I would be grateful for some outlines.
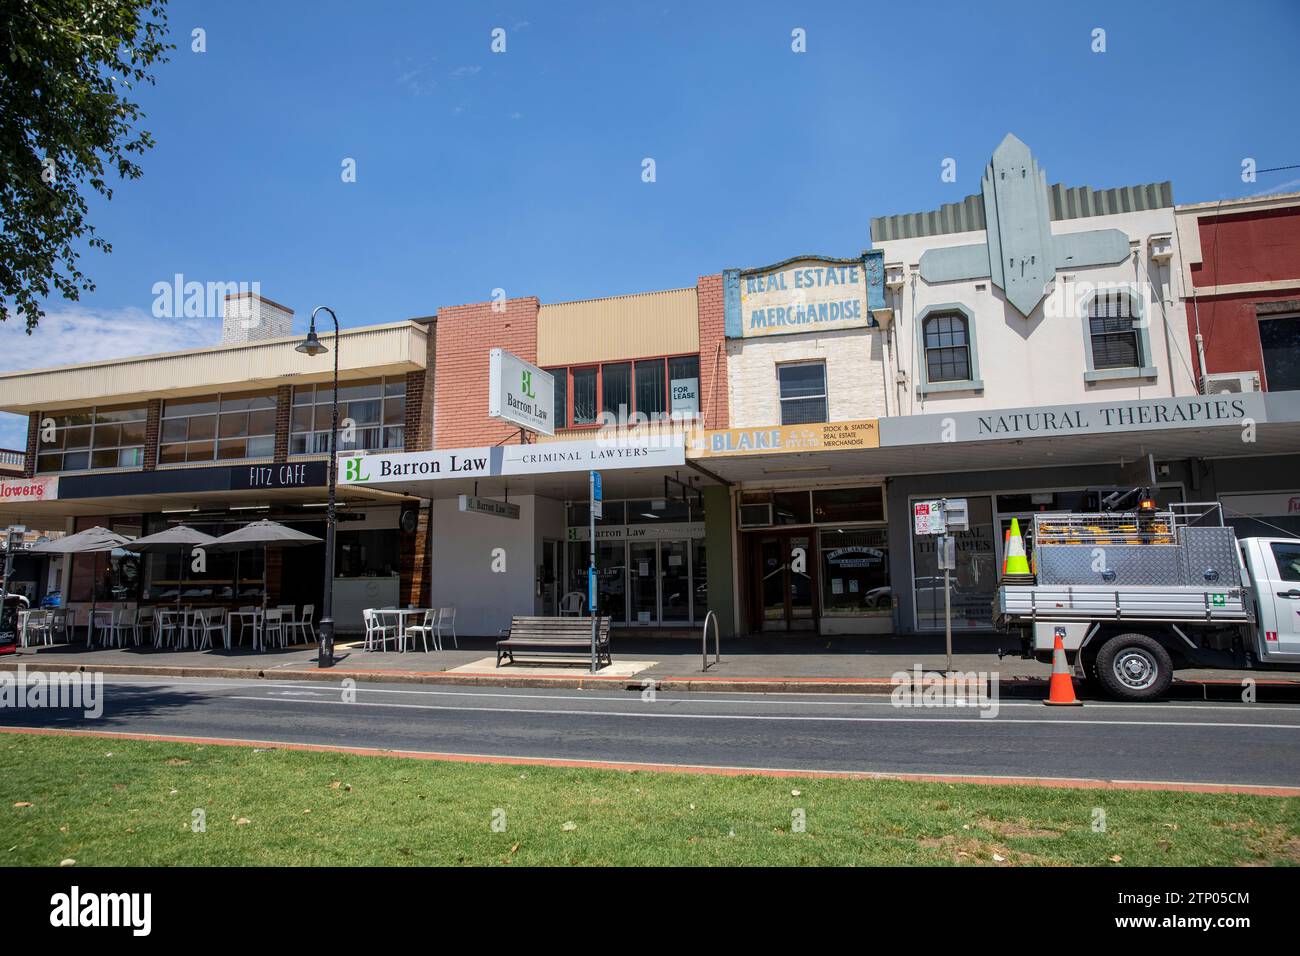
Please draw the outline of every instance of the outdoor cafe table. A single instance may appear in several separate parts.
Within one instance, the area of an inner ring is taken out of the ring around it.
[[[430,612],[430,608],[380,608],[375,611],[376,615],[391,616],[396,617],[398,629],[398,645],[400,650],[404,651],[406,643],[406,633],[409,617],[422,616]]]

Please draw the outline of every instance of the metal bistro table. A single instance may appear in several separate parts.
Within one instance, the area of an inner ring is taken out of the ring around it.
[[[428,614],[433,609],[427,608],[379,608],[374,612],[379,615],[396,617],[398,630],[398,643],[399,651],[404,652],[406,648],[406,633],[409,618]]]

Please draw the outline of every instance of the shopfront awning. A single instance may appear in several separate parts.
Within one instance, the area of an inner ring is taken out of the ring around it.
[[[878,420],[874,436],[860,423],[707,432],[691,440],[697,460],[726,481],[753,486],[808,480],[880,479],[905,475],[1103,464],[1129,464],[1151,454],[1156,460],[1234,458],[1300,453],[1300,391],[1264,394],[1197,396],[1040,408],[1020,408],[896,417]],[[834,428],[825,441],[816,430]],[[855,427],[861,441],[851,437]]]
[[[658,438],[634,438],[622,433],[613,436],[583,441],[565,441],[341,457],[339,471],[340,488],[348,492],[374,490],[436,500],[456,498],[460,495],[507,497],[511,495],[539,495],[564,501],[587,497],[589,471],[596,470],[601,474],[606,498],[663,496],[665,476],[698,487],[720,483],[687,463],[684,438],[679,434]]]

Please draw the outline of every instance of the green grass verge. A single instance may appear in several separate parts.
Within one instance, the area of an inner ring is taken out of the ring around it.
[[[1297,800],[1233,795],[705,775],[452,763],[339,754],[71,737],[1,735],[0,751],[0,865],[56,865],[66,858],[83,865],[507,864],[512,865],[1190,865],[1295,864],[1300,861],[1300,804]],[[194,832],[195,810],[203,810],[207,832]],[[1105,813],[1103,833],[1093,829],[1098,809]],[[802,810],[806,827],[799,833],[795,813]],[[504,812],[504,833],[492,828]]]

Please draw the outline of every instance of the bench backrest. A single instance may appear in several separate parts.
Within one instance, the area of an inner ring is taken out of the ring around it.
[[[513,616],[509,634],[510,638],[550,638],[554,637],[575,638],[589,638],[592,630],[592,617],[581,617]],[[610,617],[599,617],[598,642],[604,644],[609,642]]]

